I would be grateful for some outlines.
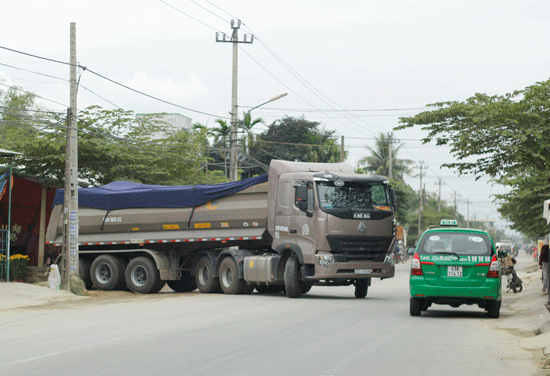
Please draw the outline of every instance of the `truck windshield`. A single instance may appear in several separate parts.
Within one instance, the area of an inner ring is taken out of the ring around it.
[[[383,210],[391,210],[390,207],[386,186],[382,184],[376,184],[361,182],[345,182],[344,186],[338,187],[331,181],[317,181],[317,189],[319,197],[319,205],[322,210],[330,209],[343,210],[366,210],[370,209]]]

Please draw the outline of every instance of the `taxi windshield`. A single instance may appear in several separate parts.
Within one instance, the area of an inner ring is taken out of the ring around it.
[[[492,255],[492,247],[490,239],[486,234],[480,233],[440,232],[432,232],[424,235],[417,249],[418,254],[444,254],[448,253],[460,256],[465,255],[488,256]]]
[[[367,209],[390,210],[390,206],[387,193],[386,186],[381,184],[372,185],[372,183],[366,184],[359,182],[345,182],[345,186],[335,186],[333,181],[318,181],[317,185],[320,207],[323,210],[330,209],[341,210],[363,210]]]

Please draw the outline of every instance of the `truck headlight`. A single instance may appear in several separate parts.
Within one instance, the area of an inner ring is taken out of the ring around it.
[[[320,255],[319,258],[319,265],[326,267],[329,267],[334,261],[335,263],[335,259],[333,255]]]

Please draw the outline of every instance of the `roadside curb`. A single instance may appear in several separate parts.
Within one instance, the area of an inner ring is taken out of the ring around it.
[[[550,308],[547,309],[546,297],[541,295],[542,285],[538,265],[535,261],[531,261],[528,265],[517,271],[518,275],[523,282],[523,291],[516,294],[509,292],[503,291],[503,302],[504,314],[496,325],[496,328],[516,331],[519,336],[524,337],[518,341],[519,347],[528,350],[542,350],[545,356],[550,355]],[[508,316],[505,311],[511,311]]]

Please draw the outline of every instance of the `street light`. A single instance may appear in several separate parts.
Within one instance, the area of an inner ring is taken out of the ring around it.
[[[239,126],[237,120],[236,124],[232,124],[232,135],[231,139],[232,139],[230,151],[230,181],[238,181],[238,171],[237,148],[237,134]],[[247,111],[247,114],[250,114],[251,111],[268,103],[275,101],[284,97],[289,94],[285,92],[280,94],[273,97],[267,101],[256,106]]]

